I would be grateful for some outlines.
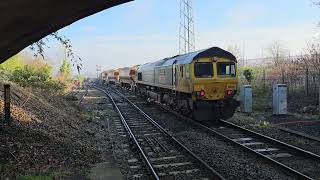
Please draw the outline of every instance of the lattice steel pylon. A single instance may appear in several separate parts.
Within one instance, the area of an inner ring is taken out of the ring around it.
[[[180,19],[179,38],[179,53],[182,54],[190,52],[195,51],[195,42],[194,23],[194,18],[193,13],[192,0],[180,0]]]

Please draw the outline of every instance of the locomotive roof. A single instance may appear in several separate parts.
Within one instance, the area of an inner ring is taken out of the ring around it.
[[[236,58],[233,54],[218,47],[212,47],[210,48],[201,50],[185,54],[163,59],[155,62],[147,63],[143,65],[141,65],[145,68],[149,66],[151,67],[158,66],[169,66],[175,64],[188,64],[192,63],[193,60],[201,58],[212,57],[217,56],[215,57],[220,57],[229,59],[235,62],[237,62]]]
[[[176,64],[188,64],[192,63],[193,60],[201,58],[212,57],[217,57],[226,58],[231,60],[237,62],[236,58],[233,54],[218,47],[213,47],[211,48],[210,48],[193,52],[173,57],[176,61],[175,65]]]

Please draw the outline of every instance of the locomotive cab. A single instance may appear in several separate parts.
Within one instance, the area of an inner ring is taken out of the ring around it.
[[[191,72],[193,83],[193,100],[220,100],[229,97],[233,97],[236,93],[237,88],[236,67],[236,63],[226,59],[220,58],[217,60],[213,61],[209,59],[205,59],[197,60],[191,64]]]
[[[193,83],[190,83],[193,85],[192,90],[193,112],[194,117],[198,120],[205,120],[209,114],[213,115],[209,118],[224,118],[224,119],[232,117],[235,110],[239,103],[235,99],[234,97],[237,93],[237,72],[236,63],[234,60],[230,60],[226,58],[212,57],[214,58],[205,58],[194,60],[191,65],[191,78]]]

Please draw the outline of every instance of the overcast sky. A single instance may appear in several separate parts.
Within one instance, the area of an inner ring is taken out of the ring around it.
[[[65,35],[70,38],[76,53],[84,59],[84,73],[94,74],[97,64],[102,66],[103,69],[114,68],[153,61],[178,54],[179,43],[178,39],[179,27],[179,0],[135,0],[135,1],[109,9],[81,20],[61,30],[61,34]],[[320,8],[316,7],[312,5],[312,0],[264,0],[193,0],[194,7],[196,42],[196,49],[201,49],[216,46],[226,49],[230,46],[237,46],[241,48],[247,58],[254,58],[263,56],[267,56],[267,49],[274,41],[278,41],[286,47],[290,52],[290,54],[300,54],[307,42],[319,34],[317,24],[320,19]]]

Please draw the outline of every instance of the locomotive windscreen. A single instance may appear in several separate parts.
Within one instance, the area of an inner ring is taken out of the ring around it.
[[[218,71],[217,72],[219,76],[229,76],[234,77],[236,75],[235,64],[233,63],[218,63],[217,65],[217,69]]]
[[[194,64],[194,74],[196,78],[208,78],[213,77],[213,64],[210,62],[198,62]]]

